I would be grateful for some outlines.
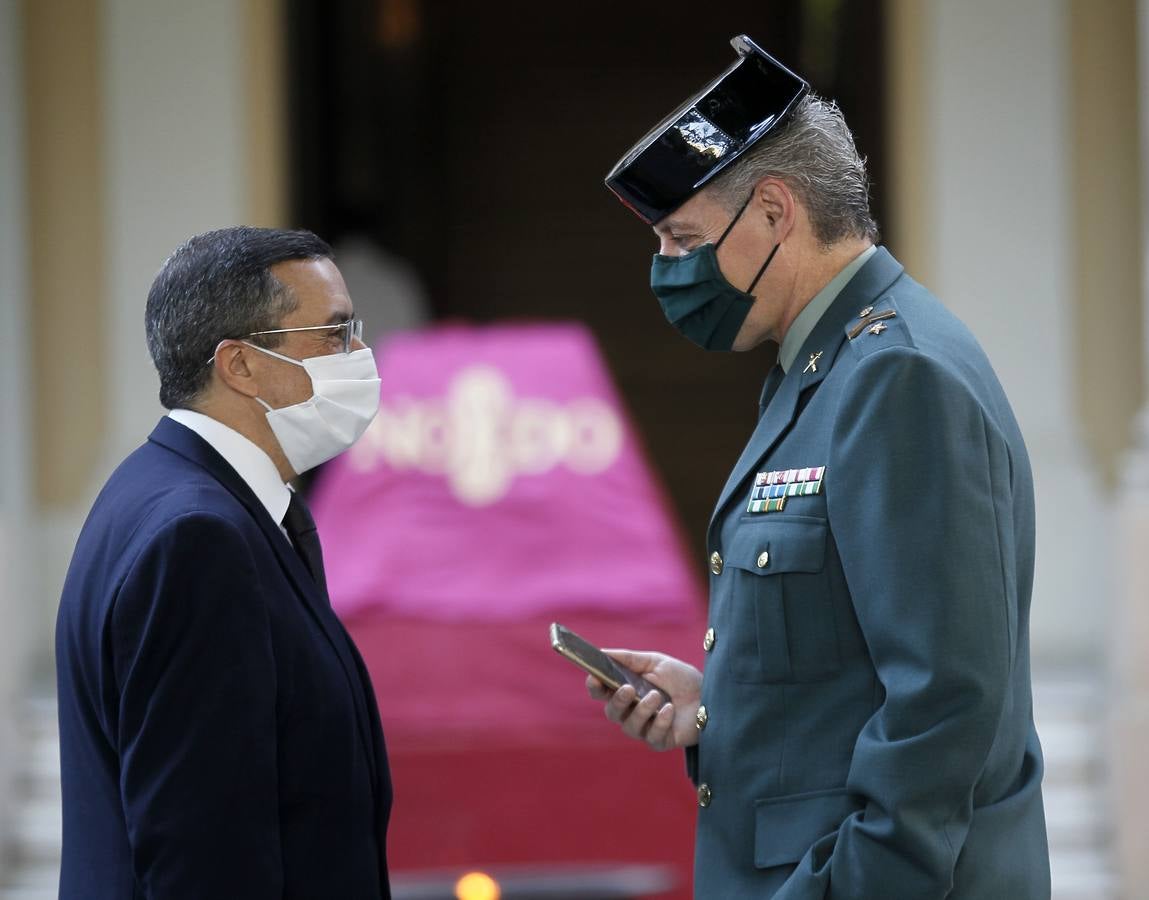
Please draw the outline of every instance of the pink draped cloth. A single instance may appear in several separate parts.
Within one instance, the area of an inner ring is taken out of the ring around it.
[[[368,611],[435,620],[511,620],[573,612],[611,612],[643,620],[690,620],[701,607],[701,585],[686,563],[679,534],[590,332],[576,324],[518,324],[485,326],[450,325],[390,337],[375,348],[382,383],[380,415],[353,449],[327,465],[317,481],[311,504],[321,537],[333,606],[343,617]]]

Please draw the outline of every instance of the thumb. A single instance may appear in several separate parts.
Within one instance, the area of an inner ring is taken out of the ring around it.
[[[621,665],[633,672],[639,674],[649,673],[657,663],[657,658],[654,654],[635,652],[628,649],[604,649],[605,653]]]

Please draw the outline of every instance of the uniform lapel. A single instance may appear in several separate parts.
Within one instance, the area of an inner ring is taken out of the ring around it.
[[[845,340],[845,332],[850,323],[900,276],[903,269],[884,248],[879,248],[847,284],[816,325],[760,417],[756,428],[723,488],[711,519],[711,527],[719,521],[723,510],[737,493],[739,486],[769,454],[800,413],[798,400],[804,392],[812,390],[828,375]]]
[[[720,511],[727,503],[748,470],[756,460],[766,454],[777,439],[789,426],[793,420],[797,406],[800,378],[796,376],[797,362],[785,376],[760,418],[756,428],[729,477],[720,495],[712,520],[717,519]]]
[[[350,641],[300,556],[249,487],[230,465],[200,435],[164,416],[148,438],[204,468],[227,488],[246,508],[260,527],[309,612],[336,654],[347,678],[356,712],[357,725],[372,774],[373,782],[377,782],[378,770],[365,695],[366,688],[350,651]]]

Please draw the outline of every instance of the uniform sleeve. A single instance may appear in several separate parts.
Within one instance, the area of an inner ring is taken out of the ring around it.
[[[971,818],[973,790],[989,754],[1003,709],[1011,663],[1011,583],[1003,567],[1004,511],[1010,499],[1008,449],[967,387],[948,371],[911,348],[898,346],[869,355],[856,369],[837,416],[827,473],[827,498],[833,531],[856,613],[885,696],[856,741],[846,787],[866,805],[809,850],[778,899],[895,897],[904,900],[947,897]]]
[[[121,764],[120,786],[136,878],[147,898],[281,897],[283,880],[278,827],[276,747],[276,682],[267,611],[251,552],[236,526],[210,514],[190,514],[169,523],[152,540],[133,565],[117,597],[111,628],[111,650],[119,700],[117,741]]]

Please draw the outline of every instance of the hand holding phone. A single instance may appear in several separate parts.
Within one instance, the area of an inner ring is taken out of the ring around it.
[[[642,677],[614,661],[601,650],[558,623],[551,623],[550,632],[552,647],[561,655],[603,683],[609,690],[614,691],[624,684],[629,684],[635,689],[636,697],[640,700],[652,691],[661,695],[663,704],[671,702],[669,696]]]

